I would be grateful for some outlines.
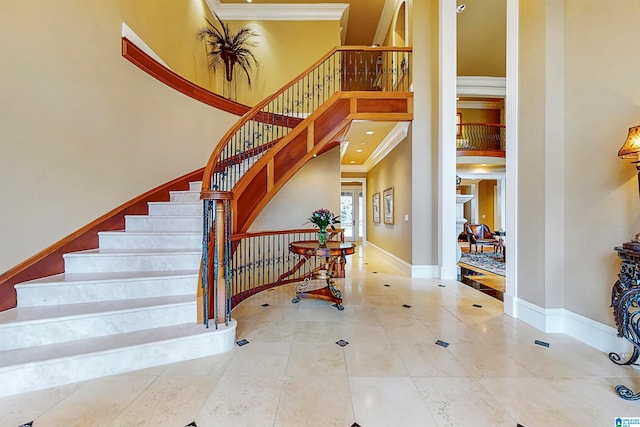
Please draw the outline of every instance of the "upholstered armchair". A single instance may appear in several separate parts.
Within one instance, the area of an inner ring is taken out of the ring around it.
[[[491,234],[489,227],[484,224],[467,224],[465,228],[466,232],[467,240],[469,243],[469,251],[473,250],[472,249],[473,245],[475,245],[475,251],[478,252],[478,246],[480,246],[482,253],[484,246],[492,246],[495,250],[497,245],[499,244],[498,240],[492,232]]]

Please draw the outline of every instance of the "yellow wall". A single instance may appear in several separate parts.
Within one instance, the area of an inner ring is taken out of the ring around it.
[[[404,217],[406,213],[412,219],[411,210],[411,142],[409,137],[402,142],[386,157],[378,164],[369,171],[367,181],[367,240],[408,263],[412,263],[412,251],[411,244],[412,238],[411,221],[405,222]],[[394,195],[394,225],[384,223],[383,195],[384,190],[393,187]],[[380,223],[373,223],[371,204],[373,193],[380,193]]]
[[[506,0],[484,0],[480,2],[467,4],[465,11],[457,15],[457,75],[462,76],[487,76],[504,77],[506,73]]]
[[[487,225],[491,231],[495,231],[494,216],[495,215],[494,208],[495,198],[494,193],[494,189],[496,185],[496,180],[483,180],[478,183],[478,204],[479,222]]]
[[[499,124],[500,122],[500,110],[490,109],[458,109],[457,111],[462,114],[462,123],[476,123]]]
[[[196,34],[197,30],[205,25],[204,16],[213,19],[205,0],[183,0],[179,1],[171,0],[131,0],[127,1],[108,1],[109,5],[103,6],[118,11],[123,21],[175,72],[181,76],[209,90],[215,91],[215,83],[210,75],[205,51],[202,43],[197,41]],[[100,6],[92,9],[100,10]]]
[[[250,39],[258,44],[252,50],[260,65],[250,74],[253,85],[249,88],[243,71],[236,66],[231,96],[239,102],[252,106],[271,94],[305,70],[331,49],[340,45],[340,21],[225,21],[233,34],[245,25],[258,35]],[[216,23],[204,0],[157,0],[152,3],[147,0],[135,0],[128,3],[121,0],[123,20],[178,74],[191,81],[212,91],[229,97],[223,65],[212,72],[208,69],[208,60],[204,43],[197,40],[196,32],[207,25],[204,17]]]
[[[249,27],[259,35],[254,53],[260,64],[257,72],[252,74],[252,88],[247,87],[245,74],[236,70],[234,76],[240,77],[237,81],[237,92],[235,97],[239,102],[249,105],[254,105],[279,89],[312,65],[333,48],[340,45],[340,21],[229,21],[230,30],[235,31],[243,26]],[[224,73],[224,69],[220,68],[215,77],[220,92]]]

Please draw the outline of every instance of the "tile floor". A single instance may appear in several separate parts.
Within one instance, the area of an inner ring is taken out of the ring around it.
[[[504,315],[501,302],[457,282],[407,278],[399,273],[374,251],[361,248],[347,263],[347,278],[338,283],[344,291],[344,311],[338,311],[327,302],[307,299],[292,305],[293,286],[287,286],[257,295],[239,305],[232,314],[238,321],[237,340],[246,339],[250,343],[225,354],[0,399],[0,427],[15,427],[34,420],[33,427],[72,426],[158,426],[183,427],[195,421],[196,426],[360,426],[364,427],[457,426],[615,426],[614,417],[640,416],[640,402],[628,402],[619,398],[612,388],[620,383],[640,391],[640,370],[613,365],[604,354],[562,334],[546,334]],[[549,342],[548,348],[534,344],[535,339]],[[335,343],[342,339],[350,343],[342,348]],[[434,344],[438,340],[450,343],[447,347]]]

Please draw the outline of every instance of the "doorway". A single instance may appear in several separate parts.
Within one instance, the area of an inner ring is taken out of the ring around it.
[[[355,183],[341,186],[341,192],[340,203],[341,209],[340,214],[341,222],[340,226],[344,231],[344,237],[345,241],[354,242],[362,242],[364,235],[364,209],[363,190],[362,185]]]

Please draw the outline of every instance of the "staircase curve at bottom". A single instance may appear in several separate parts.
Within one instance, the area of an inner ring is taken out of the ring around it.
[[[100,232],[98,249],[64,254],[65,273],[17,284],[17,307],[0,313],[0,397],[222,353],[234,347],[236,323],[208,329],[197,323],[196,298],[202,242],[202,203],[199,199],[201,182],[192,182],[188,191],[172,191],[169,202],[152,202],[148,204],[149,214],[126,216],[124,231]]]

